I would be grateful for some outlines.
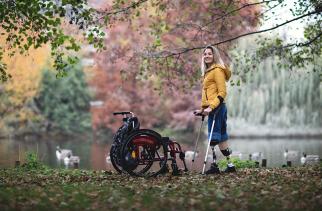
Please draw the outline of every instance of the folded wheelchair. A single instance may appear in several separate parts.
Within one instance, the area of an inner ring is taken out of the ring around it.
[[[171,162],[172,175],[178,175],[180,172],[176,160],[178,156],[183,163],[184,167],[184,171],[188,171],[185,161],[185,155],[181,148],[180,144],[172,140],[168,137],[163,137],[158,133],[149,129],[140,129],[140,123],[138,117],[137,119],[132,112],[127,111],[123,112],[114,112],[113,115],[123,115],[123,125],[118,129],[113,138],[113,143],[110,150],[110,154],[111,162],[116,171],[120,173],[127,173],[133,176],[147,177],[151,177],[171,171],[167,163],[169,159]]]

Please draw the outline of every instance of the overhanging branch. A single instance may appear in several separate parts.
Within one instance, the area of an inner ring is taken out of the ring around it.
[[[307,41],[305,42],[298,43],[294,43],[278,47],[274,47],[267,50],[268,51],[267,54],[271,54],[273,50],[274,51],[290,48],[295,47],[305,47],[309,46],[316,41],[322,36],[322,32],[321,32],[315,36]]]
[[[247,33],[236,36],[213,44],[214,46],[222,44],[236,40],[243,37],[255,34],[263,33],[265,32],[274,30],[280,27],[288,24],[295,21],[303,18],[309,16],[316,14],[321,13],[321,11],[312,11],[310,12],[305,14],[301,16],[299,16],[293,19],[286,21],[283,23],[267,29]],[[190,51],[203,49],[206,46],[196,46],[198,47],[186,48],[181,48],[174,51],[176,52],[166,51],[156,52],[149,56],[149,57],[156,58],[164,58],[186,53]]]
[[[210,22],[207,23],[203,26],[201,27],[203,28],[211,24],[216,21],[226,17],[229,16],[229,15],[239,11],[247,7],[254,6],[262,4],[272,2],[277,1],[279,0],[271,0],[269,1],[264,1],[253,3],[245,4],[242,6],[236,9],[230,11],[224,14],[219,17],[218,17]]]
[[[139,0],[136,2],[134,2],[128,6],[123,8],[117,9],[119,10],[112,11],[106,12],[108,11],[101,12],[97,12],[102,16],[97,19],[100,20],[107,16],[113,15],[117,15],[117,14],[126,12],[131,9],[134,9],[144,3],[148,1],[149,0]]]

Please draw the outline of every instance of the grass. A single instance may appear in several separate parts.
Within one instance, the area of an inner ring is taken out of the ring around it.
[[[148,179],[130,177],[126,175],[121,175],[108,171],[96,171],[74,170],[39,168],[33,169],[21,167],[22,168],[0,169],[0,210],[133,210],[256,210],[319,210],[322,206],[322,166],[308,166],[304,167],[262,169],[254,168],[239,169],[237,173],[211,176],[205,176],[195,173],[191,173],[180,176],[166,175]]]

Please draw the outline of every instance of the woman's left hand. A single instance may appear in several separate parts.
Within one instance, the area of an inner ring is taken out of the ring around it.
[[[204,108],[203,115],[205,115],[205,116],[209,115],[209,113],[213,110],[209,107],[205,109]]]

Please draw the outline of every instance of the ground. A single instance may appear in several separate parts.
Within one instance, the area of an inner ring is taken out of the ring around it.
[[[316,166],[285,168],[273,168],[239,169],[237,173],[226,174],[211,176],[204,176],[197,173],[191,173],[180,176],[167,175],[148,179],[131,177],[106,171],[68,170],[41,168],[37,170],[20,168],[0,169],[0,210],[112,210],[222,210],[319,210],[322,206],[322,168],[320,164]]]

